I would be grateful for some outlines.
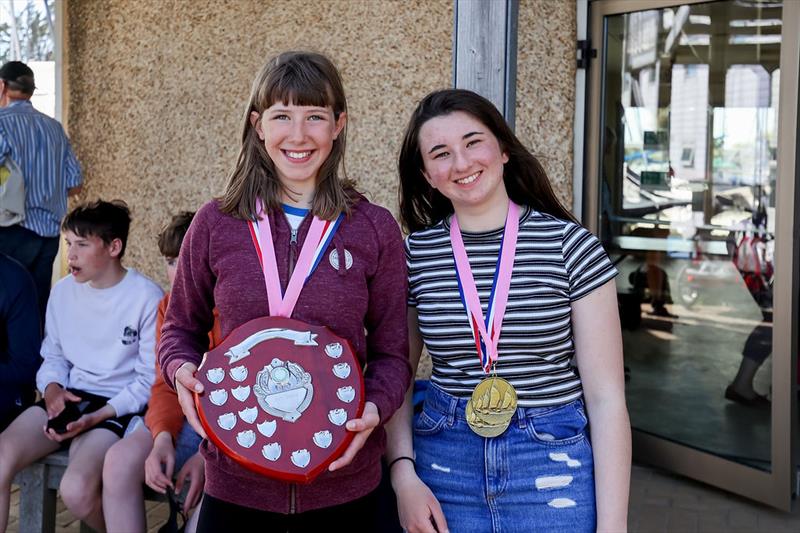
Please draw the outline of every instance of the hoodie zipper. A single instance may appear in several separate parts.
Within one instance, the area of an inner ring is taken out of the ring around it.
[[[294,269],[297,257],[297,245],[299,228],[295,228],[290,226],[291,233],[290,240],[289,256],[288,265],[288,272],[286,278],[288,280],[290,279]],[[292,482],[290,485],[290,491],[289,514],[296,514],[296,485]]]
[[[289,263],[288,261],[289,269],[287,279],[290,277],[294,270],[295,264],[297,257],[297,249],[298,229],[292,228],[291,231],[290,245],[289,256]]]

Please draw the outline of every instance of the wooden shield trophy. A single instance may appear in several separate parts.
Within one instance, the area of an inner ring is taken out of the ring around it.
[[[237,328],[218,346],[206,354],[196,376],[204,384],[205,392],[194,396],[199,416],[208,437],[220,450],[246,468],[267,476],[291,482],[309,483],[344,452],[355,434],[345,429],[345,421],[361,417],[364,406],[364,386],[361,368],[349,343],[324,327],[310,325],[294,319],[273,316],[255,319]]]

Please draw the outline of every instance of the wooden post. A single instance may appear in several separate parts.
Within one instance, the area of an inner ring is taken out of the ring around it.
[[[493,102],[501,112],[513,130],[515,122],[518,0],[454,0],[455,22],[453,56],[454,87],[475,91]]]
[[[40,463],[34,463],[18,474],[18,480],[20,487],[20,498],[19,519],[20,533],[51,533],[55,530],[56,490],[48,487],[48,475],[49,465]]]

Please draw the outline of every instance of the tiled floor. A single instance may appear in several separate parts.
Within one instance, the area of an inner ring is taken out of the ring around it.
[[[761,310],[743,283],[739,274],[729,261],[714,268],[727,274],[714,285],[704,289],[696,303],[689,307],[678,304],[679,273],[686,262],[676,260],[662,264],[668,274],[676,303],[668,307],[673,316],[667,317],[650,315],[651,304],[640,304],[641,322],[634,328],[623,331],[625,363],[629,370],[626,394],[632,424],[637,430],[738,462],[768,470],[770,462],[772,418],[769,408],[752,408],[725,399],[726,387],[733,381],[742,362],[742,354],[746,345],[753,344],[763,356],[771,352],[771,343],[750,343],[750,335],[757,327],[771,333],[771,323],[764,322]],[[754,386],[762,394],[770,394],[773,357],[767,357],[756,374]],[[618,265],[621,271],[618,281],[624,288],[630,275],[625,275],[633,260]]]
[[[796,503],[793,512],[785,513],[688,479],[636,464],[632,471],[631,496],[629,511],[629,527],[631,531],[646,532],[695,533],[738,532],[759,533],[800,532],[800,509]]]
[[[800,509],[796,504],[793,513],[785,513],[693,481],[664,472],[635,464],[632,474],[631,498],[629,514],[629,531],[648,533],[653,532],[668,533],[703,533],[732,532],[765,533],[800,532]],[[57,523],[57,532],[75,533],[79,532],[79,525],[59,500]],[[166,505],[150,503],[148,507],[149,532],[155,533],[168,515]],[[18,491],[12,495],[11,523],[8,532],[18,531]]]

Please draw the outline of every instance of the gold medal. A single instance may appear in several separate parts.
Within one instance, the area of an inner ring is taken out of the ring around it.
[[[468,402],[465,411],[467,421],[473,431],[478,435],[489,438],[498,436],[506,430],[517,408],[517,394],[509,382],[496,376],[492,376],[482,381],[476,386],[471,398]]]

